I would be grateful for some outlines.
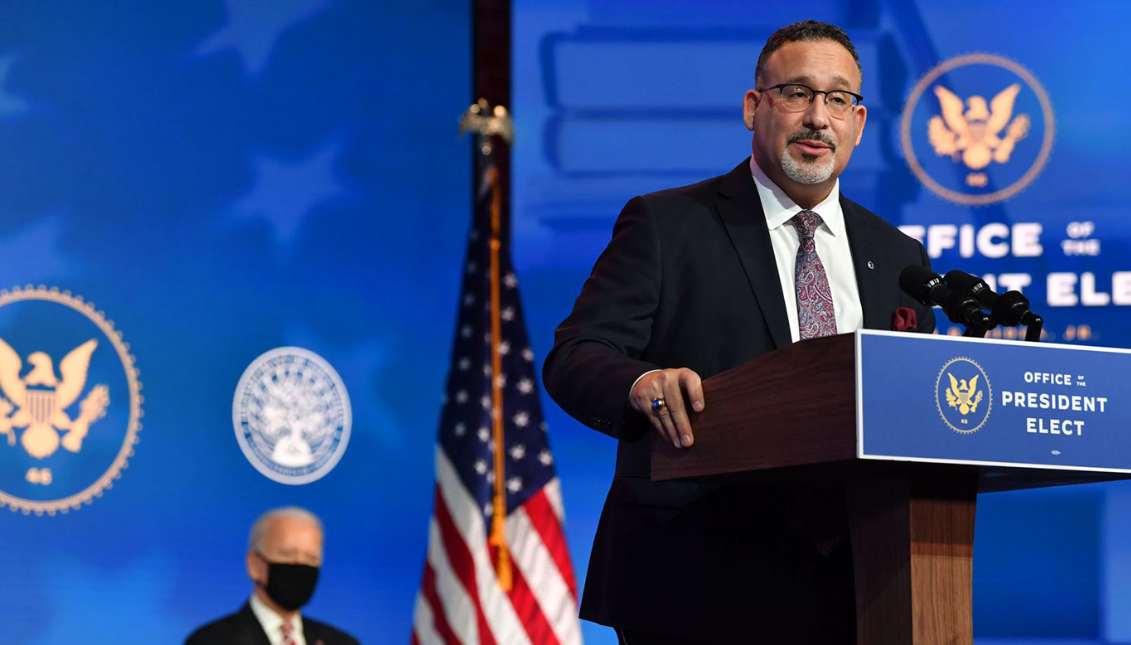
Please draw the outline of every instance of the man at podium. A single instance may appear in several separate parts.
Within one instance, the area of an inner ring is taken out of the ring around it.
[[[635,197],[621,211],[608,246],[597,261],[569,317],[560,325],[543,373],[547,391],[572,417],[619,440],[616,469],[594,542],[581,609],[582,618],[615,627],[623,643],[853,643],[855,639],[852,565],[843,492],[834,490],[803,493],[686,482],[654,482],[649,478],[652,441],[668,441],[680,449],[694,450],[695,434],[687,411],[705,408],[701,380],[796,341],[866,328],[891,329],[897,308],[913,308],[919,332],[934,331],[934,315],[898,289],[899,272],[910,264],[930,265],[922,245],[840,193],[838,178],[861,139],[867,116],[861,93],[862,71],[854,46],[839,26],[806,20],[781,28],[770,36],[756,64],[755,86],[743,96],[743,122],[753,134],[752,155],[727,174],[692,185]]]

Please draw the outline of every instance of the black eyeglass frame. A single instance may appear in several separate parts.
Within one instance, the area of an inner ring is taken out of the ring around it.
[[[824,103],[827,109],[829,94],[835,92],[843,93],[852,96],[856,102],[847,107],[855,107],[861,105],[864,100],[863,96],[847,90],[817,90],[801,83],[783,83],[760,89],[754,88],[759,92],[765,92],[776,89],[779,91],[779,98],[783,93],[785,87],[798,87],[806,89],[812,93],[809,102],[810,106],[816,98],[818,94],[824,94]]]

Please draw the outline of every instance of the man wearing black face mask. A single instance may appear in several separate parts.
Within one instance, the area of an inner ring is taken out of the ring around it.
[[[268,511],[255,522],[251,532],[246,562],[248,575],[254,584],[254,590],[248,602],[237,612],[199,628],[185,641],[187,645],[358,645],[358,641],[351,636],[330,626],[300,615],[298,610],[309,601],[315,589],[322,560],[323,538],[321,522],[310,512],[295,506]]]

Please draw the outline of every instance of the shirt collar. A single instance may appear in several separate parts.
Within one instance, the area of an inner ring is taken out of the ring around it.
[[[773,230],[783,225],[803,209],[798,205],[762,171],[752,156],[749,164],[758,192],[769,230]],[[811,209],[820,216],[828,230],[836,237],[845,236],[845,227],[843,213],[839,199],[839,179],[837,179],[827,197]]]
[[[249,603],[253,613],[256,617],[264,630],[266,634],[282,634],[281,629],[284,619],[260,600],[256,594],[252,593]],[[302,623],[300,615],[296,612],[291,621],[294,634],[298,635],[303,633]]]

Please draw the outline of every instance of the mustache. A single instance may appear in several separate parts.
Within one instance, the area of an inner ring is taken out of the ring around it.
[[[787,145],[802,140],[810,140],[819,142],[829,146],[831,151],[835,153],[837,145],[835,141],[828,135],[822,132],[811,130],[806,130],[794,133],[788,136],[787,141]]]

